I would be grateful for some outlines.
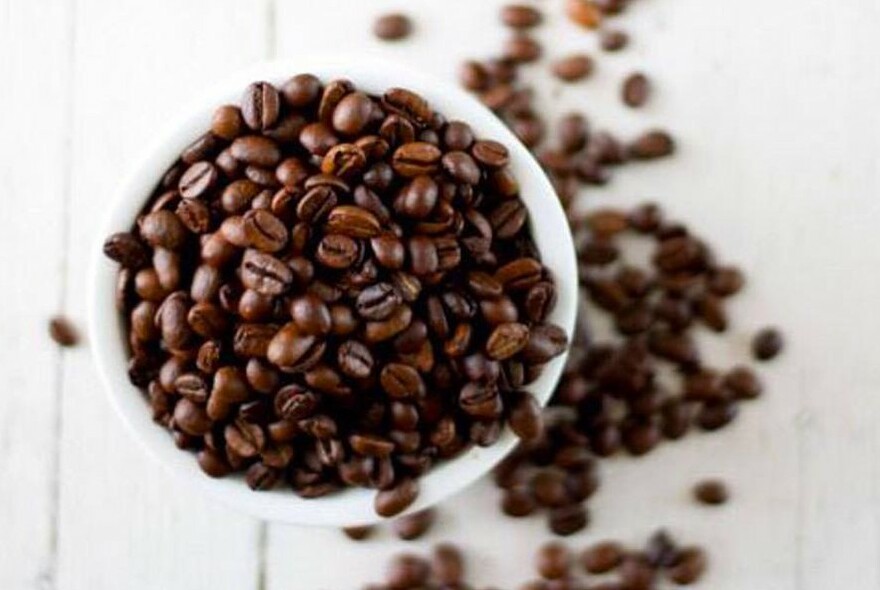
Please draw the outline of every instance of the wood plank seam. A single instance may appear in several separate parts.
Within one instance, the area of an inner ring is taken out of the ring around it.
[[[59,283],[58,310],[63,313],[67,306],[67,291],[70,260],[69,256],[71,235],[71,205],[73,186],[73,140],[76,111],[75,96],[75,64],[77,0],[71,0],[67,16],[68,50],[66,91],[67,99],[64,117],[62,183],[61,206],[61,249],[59,263]],[[57,577],[60,531],[61,472],[62,432],[64,421],[62,407],[64,384],[64,369],[67,351],[60,346],[55,358],[54,377],[54,412],[52,428],[53,448],[50,460],[50,526],[46,565],[39,577],[40,588],[47,590],[53,590],[57,585]]]

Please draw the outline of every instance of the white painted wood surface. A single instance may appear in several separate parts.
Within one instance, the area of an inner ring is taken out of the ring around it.
[[[693,437],[638,461],[620,459],[605,465],[602,489],[591,503],[594,523],[575,543],[607,536],[638,540],[660,524],[713,548],[713,566],[703,588],[797,590],[880,588],[880,363],[876,362],[880,291],[880,6],[875,0],[834,3],[817,0],[639,0],[619,23],[635,34],[632,49],[600,59],[594,79],[565,89],[531,67],[549,110],[583,107],[600,123],[629,134],[654,123],[673,127],[683,146],[675,161],[623,170],[608,189],[590,192],[591,203],[629,203],[649,198],[663,202],[672,213],[710,234],[721,255],[748,268],[751,285],[733,306],[736,327],[731,338],[710,343],[714,359],[723,366],[745,358],[748,335],[769,320],[784,327],[791,344],[783,361],[762,368],[770,396],[746,408],[737,424],[723,434]],[[505,34],[494,20],[500,0],[321,0],[0,0],[0,267],[0,546],[0,589],[191,589],[195,588],[339,590],[380,578],[384,558],[405,545],[386,534],[366,544],[352,544],[335,531],[260,524],[191,493],[150,463],[123,431],[104,399],[86,346],[60,353],[45,336],[45,319],[59,310],[84,323],[86,270],[99,220],[115,184],[151,134],[184,102],[225,71],[269,57],[313,53],[323,43],[340,52],[374,53],[416,64],[441,76],[453,76],[461,57],[491,55]],[[517,522],[497,518],[495,490],[485,482],[441,506],[442,522],[418,548],[449,538],[472,550],[475,582],[510,588],[530,574],[531,551],[546,535],[541,518]],[[543,0],[554,12],[538,33],[550,56],[581,48],[595,51],[595,39],[574,29],[559,15],[560,0]],[[407,42],[383,46],[370,36],[371,17],[389,8],[404,8],[417,18],[417,34]],[[643,112],[627,112],[616,101],[618,79],[638,67],[657,81],[657,96]],[[693,480],[714,473],[732,483],[736,500],[718,512],[695,508],[686,495]]]

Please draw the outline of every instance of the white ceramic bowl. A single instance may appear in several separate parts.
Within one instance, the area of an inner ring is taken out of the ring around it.
[[[232,507],[266,520],[300,524],[339,526],[370,523],[381,520],[373,510],[373,490],[350,489],[318,499],[301,499],[284,486],[268,492],[252,492],[239,476],[213,480],[202,473],[192,453],[177,450],[168,431],[153,422],[144,396],[127,378],[127,354],[123,317],[115,310],[113,294],[118,266],[102,255],[100,243],[111,233],[129,230],[165,170],[173,163],[184,147],[209,128],[212,111],[220,104],[237,103],[246,84],[258,79],[280,84],[294,74],[312,72],[325,81],[342,77],[351,79],[359,89],[378,94],[393,86],[407,87],[419,93],[450,120],[468,121],[478,137],[496,139],[509,147],[511,167],[521,185],[521,197],[529,209],[534,239],[546,265],[552,272],[558,287],[558,303],[549,320],[563,327],[570,336],[575,322],[577,287],[576,265],[572,240],[566,218],[550,184],[537,162],[500,120],[468,94],[448,82],[430,77],[399,64],[355,58],[318,59],[304,57],[289,61],[264,63],[232,77],[198,101],[145,152],[118,190],[109,217],[95,247],[91,284],[89,330],[97,366],[111,403],[137,441],[166,468],[181,479]],[[488,448],[473,448],[455,459],[441,463],[420,479],[420,495],[409,511],[421,510],[463,489],[488,471],[514,447],[517,439],[507,428],[498,443]],[[527,387],[545,405],[564,367],[565,354],[549,363],[538,381]]]

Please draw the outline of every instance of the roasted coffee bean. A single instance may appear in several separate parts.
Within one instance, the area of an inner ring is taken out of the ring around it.
[[[451,587],[457,587],[464,583],[464,559],[459,549],[453,545],[445,542],[434,547],[431,565],[432,576],[441,584]]]
[[[640,554],[632,554],[625,557],[619,567],[618,572],[621,580],[626,588],[634,590],[649,590],[654,587],[654,582],[656,575],[655,570],[644,556]]]
[[[320,359],[325,349],[325,343],[315,336],[303,334],[295,323],[289,323],[283,327],[274,335],[267,348],[266,355],[269,361],[284,371],[289,372],[297,372],[306,370],[315,365]]]
[[[643,106],[647,101],[651,92],[651,87],[648,79],[643,73],[632,73],[624,80],[621,91],[622,100],[628,107],[637,108]]]
[[[317,102],[322,92],[322,85],[319,79],[313,75],[309,74],[300,74],[293,77],[282,86],[281,92],[286,103],[291,107],[297,109],[304,108]]]
[[[50,337],[59,345],[65,347],[70,347],[74,346],[79,342],[79,338],[77,330],[69,320],[62,316],[54,316],[49,323],[49,329]]]
[[[643,134],[637,138],[629,145],[628,152],[631,157],[641,160],[649,160],[669,156],[675,151],[675,143],[673,139],[667,132],[660,130],[652,130]]]
[[[494,275],[494,278],[502,284],[507,289],[514,291],[521,291],[529,289],[541,280],[541,274],[542,268],[540,262],[532,258],[519,258],[499,268]]]
[[[522,348],[521,357],[524,362],[534,364],[542,364],[563,353],[567,347],[568,341],[565,331],[561,328],[553,324],[537,324],[530,329],[527,344]]]
[[[619,544],[613,541],[604,541],[592,545],[581,554],[581,563],[587,573],[594,574],[604,574],[618,567],[623,561],[625,554],[624,548]]]
[[[279,390],[275,397],[275,410],[278,415],[287,420],[295,422],[311,416],[314,414],[318,404],[318,400],[314,393],[298,385],[288,385]]]
[[[425,392],[425,385],[419,373],[411,366],[400,363],[390,363],[384,366],[380,374],[380,382],[384,391],[393,398],[398,399],[404,399],[419,398],[423,396]]]
[[[392,13],[381,16],[374,23],[373,30],[374,34],[380,39],[387,41],[393,41],[403,39],[409,36],[412,30],[412,23],[409,17],[403,14],[397,13]]]
[[[380,491],[376,494],[374,505],[376,511],[380,516],[387,517],[395,516],[402,512],[414,502],[419,492],[419,488],[417,480],[404,478],[389,489]]]
[[[734,368],[724,376],[723,384],[737,399],[754,399],[760,396],[763,391],[763,387],[758,377],[750,368],[739,366]]]
[[[571,552],[565,545],[557,542],[550,542],[540,547],[536,555],[535,567],[540,576],[547,580],[558,580],[565,577],[569,574],[572,565],[573,559]]]
[[[555,76],[563,81],[570,82],[578,81],[589,76],[593,69],[593,60],[587,54],[573,54],[557,60],[552,65],[552,71]]]
[[[435,513],[433,509],[428,509],[398,518],[392,522],[392,527],[397,537],[403,540],[414,540],[419,538],[425,534],[431,527],[435,518]]]
[[[755,359],[761,361],[767,361],[776,357],[782,350],[784,346],[784,340],[781,332],[774,328],[764,328],[755,335],[752,341],[752,354]]]
[[[600,46],[606,51],[617,51],[623,49],[628,44],[629,38],[627,34],[624,31],[616,29],[605,29],[600,34]]]
[[[436,146],[423,142],[411,142],[401,145],[394,153],[391,166],[399,175],[409,178],[436,173],[439,168],[442,153]]]
[[[260,251],[272,253],[279,251],[287,244],[288,232],[283,222],[266,210],[254,209],[247,212],[243,217],[244,232],[250,246]]]
[[[706,431],[713,431],[721,429],[731,423],[736,417],[738,412],[738,408],[736,404],[730,401],[722,400],[703,404],[697,415],[696,420],[699,426]]]
[[[533,27],[541,23],[542,17],[539,11],[529,6],[520,4],[510,4],[502,7],[501,12],[501,21],[509,27],[516,29],[524,29]]]
[[[278,295],[289,289],[293,282],[293,272],[286,264],[268,254],[254,250],[247,250],[243,258],[241,268],[241,279],[244,286],[265,295],[272,296]]]
[[[121,232],[112,235],[104,242],[103,251],[105,255],[118,263],[125,268],[136,270],[143,266],[148,262],[149,258],[148,252],[142,243],[133,234]]]
[[[537,506],[530,490],[525,486],[515,486],[505,491],[502,499],[501,508],[506,515],[517,518],[528,516],[533,513]]]
[[[704,550],[698,547],[685,547],[679,553],[677,564],[666,570],[666,574],[671,581],[677,584],[684,585],[689,585],[699,580],[703,575],[707,567],[708,558]]]
[[[524,205],[519,199],[512,199],[503,202],[489,214],[489,219],[495,233],[499,238],[506,239],[512,238],[519,233],[527,220],[528,214]]]
[[[270,84],[266,82],[255,82],[247,87],[242,97],[241,106],[241,114],[248,127],[256,131],[263,131],[272,127],[278,119],[280,108],[280,98],[277,90]]]
[[[329,308],[321,299],[312,294],[306,294],[294,299],[290,305],[290,315],[299,332],[306,335],[324,335],[330,332],[332,325],[332,320]]]
[[[570,505],[557,507],[550,510],[549,523],[550,530],[554,533],[561,536],[567,536],[575,533],[585,528],[588,523],[588,515],[587,510],[582,504],[572,504]]]
[[[389,283],[378,283],[363,290],[358,296],[356,302],[356,308],[359,314],[364,318],[368,320],[382,320],[387,318],[402,302],[402,298],[394,286]]]
[[[709,505],[718,505],[726,503],[729,498],[729,492],[727,487],[723,481],[714,479],[706,480],[699,483],[694,487],[693,492],[694,497],[698,502]]]
[[[401,214],[416,219],[423,219],[429,216],[436,206],[439,196],[439,187],[433,179],[425,175],[420,175],[408,183],[400,192],[394,202],[394,210]]]
[[[541,414],[541,408],[536,399],[531,394],[523,393],[518,397],[510,411],[510,415],[508,418],[508,423],[511,429],[520,439],[527,442],[532,441],[539,440],[542,436],[544,432],[543,421]]]
[[[504,360],[510,358],[526,348],[529,342],[530,336],[530,332],[528,327],[522,324],[516,323],[504,323],[497,326],[490,335],[486,343],[486,354],[491,358],[497,360]]]
[[[353,205],[341,205],[333,208],[329,213],[326,225],[326,229],[330,232],[339,234],[354,238],[371,238],[377,236],[381,231],[381,225],[377,218],[367,210]]]
[[[368,343],[372,343],[383,342],[392,338],[407,328],[412,321],[412,309],[406,305],[400,305],[386,320],[378,321],[371,321],[367,323],[364,332],[365,338]]]
[[[503,50],[504,57],[518,63],[527,63],[535,61],[541,57],[542,51],[540,44],[533,38],[525,34],[517,34],[509,39],[504,45]]]
[[[367,525],[368,526],[362,526],[346,527],[342,529],[343,533],[351,540],[360,541],[370,537],[376,529],[376,527]]]
[[[218,180],[219,174],[215,166],[206,161],[201,161],[193,164],[183,173],[178,184],[178,189],[182,197],[187,198],[201,198],[211,190]]]
[[[307,192],[298,203],[296,212],[299,219],[308,223],[315,223],[324,219],[336,205],[337,201],[336,193],[330,188],[325,186],[320,186],[312,189]]]
[[[594,29],[598,28],[602,20],[602,13],[592,0],[566,0],[565,10],[570,20],[576,24],[589,29]]]
[[[471,153],[476,160],[485,166],[492,168],[502,168],[508,165],[509,159],[509,153],[506,147],[497,142],[489,140],[480,140],[475,142],[471,149]]]
[[[350,237],[339,234],[327,234],[321,241],[318,246],[316,254],[316,258],[318,262],[327,267],[333,269],[346,269],[352,266],[356,261],[360,255],[360,249],[358,243]]]

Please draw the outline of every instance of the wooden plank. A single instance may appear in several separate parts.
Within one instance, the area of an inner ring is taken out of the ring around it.
[[[90,358],[85,352],[71,357],[64,366],[59,567],[57,587],[62,589],[99,588],[185,589],[205,587],[237,589],[255,587],[258,579],[257,524],[251,519],[216,504],[171,478],[135,445],[105,401]],[[104,2],[100,0],[81,0],[77,5],[76,34],[74,169],[69,249],[70,259],[68,298],[76,315],[84,314],[87,289],[86,279],[95,237],[116,184],[143,147],[180,107],[228,72],[262,58],[266,50],[266,3],[244,3],[234,0],[205,0],[182,2],[173,0]]]
[[[7,207],[0,219],[0,266],[3,270],[3,303],[0,307],[0,380],[5,386],[0,399],[0,501],[0,588],[33,588],[52,580],[56,546],[58,427],[61,352],[48,337],[47,318],[63,309],[64,256],[63,248],[69,165],[68,135],[70,128],[68,104],[70,93],[69,63],[71,12],[69,3],[47,0],[24,2],[0,1],[0,95],[0,192]]]

